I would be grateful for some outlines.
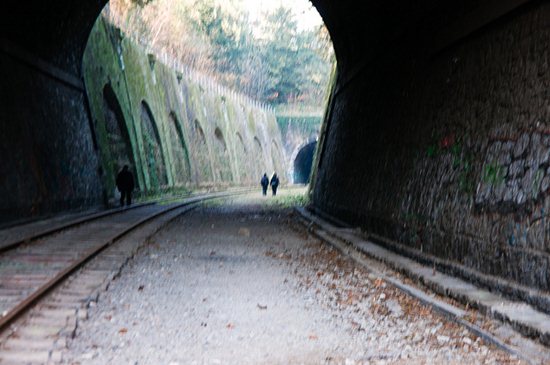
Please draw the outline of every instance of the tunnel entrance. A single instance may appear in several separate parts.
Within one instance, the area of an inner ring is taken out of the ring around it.
[[[312,167],[314,155],[317,143],[318,142],[314,141],[301,148],[293,162],[294,170],[293,182],[296,184],[308,184],[310,178]]]

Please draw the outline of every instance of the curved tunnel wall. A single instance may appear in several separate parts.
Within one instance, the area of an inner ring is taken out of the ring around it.
[[[376,22],[371,25],[383,44],[384,50],[371,41],[372,48],[354,53],[337,42],[339,36],[349,31],[354,25],[334,24],[335,47],[341,58],[338,82],[329,114],[313,196],[316,208],[361,226],[370,233],[485,274],[495,275],[526,286],[550,290],[550,237],[548,233],[549,192],[550,114],[548,88],[550,84],[550,31],[548,24],[550,5],[548,1],[516,2],[517,7],[506,9],[499,5],[469,4],[453,14],[452,4],[434,8],[445,23],[439,23],[426,15],[424,21],[425,33],[417,31],[410,36],[381,33],[386,28]],[[338,5],[324,1],[314,1],[328,12]],[[434,37],[427,36],[429,28],[437,30]],[[334,20],[331,14],[326,13],[327,24]],[[358,32],[357,40],[368,35]]]

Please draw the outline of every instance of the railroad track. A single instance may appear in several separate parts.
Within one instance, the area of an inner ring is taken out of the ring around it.
[[[135,250],[136,248],[121,247],[118,252],[113,243],[120,241],[150,221],[160,219],[166,222],[206,200],[224,197],[245,192],[245,191],[209,194],[186,199],[181,202],[163,205],[157,204],[145,204],[135,208],[90,215],[56,228],[52,228],[18,240],[0,249],[0,364],[36,364],[56,362],[50,348],[60,337],[60,331],[58,324],[64,325],[67,318],[78,319],[78,309],[93,289],[105,281],[106,273],[117,267],[111,261],[124,262],[130,254],[125,250]],[[39,301],[46,301],[39,316],[35,316],[41,324],[38,328],[30,326],[31,330],[26,332],[14,322],[19,322],[34,309]],[[85,279],[80,284],[74,279],[70,277],[85,265],[91,267],[90,271],[80,276]],[[97,260],[99,253],[107,257],[102,260]],[[95,258],[97,262],[95,266],[90,264]],[[60,294],[56,297],[55,292],[60,290]],[[63,284],[72,281],[73,285]],[[58,318],[52,320],[49,316]]]

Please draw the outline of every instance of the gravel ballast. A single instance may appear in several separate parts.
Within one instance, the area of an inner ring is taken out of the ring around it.
[[[239,199],[230,204],[209,206],[189,213],[175,220],[151,240],[150,244],[135,257],[90,311],[88,319],[80,322],[76,336],[70,343],[64,362],[70,364],[162,364],[168,365],[199,364],[430,364],[515,364],[521,362],[509,354],[483,343],[480,339],[372,275],[335,251],[308,235],[305,229],[293,221],[290,210],[276,209],[265,202],[272,198]]]

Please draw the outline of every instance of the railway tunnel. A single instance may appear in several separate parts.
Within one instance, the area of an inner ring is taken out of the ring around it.
[[[295,156],[291,156],[290,160],[293,165],[293,182],[296,184],[307,184],[310,182],[310,178],[317,141],[315,139],[314,141],[310,141],[298,147]]]
[[[438,264],[460,275],[480,278],[489,275],[506,279],[518,286],[550,290],[547,217],[548,208],[550,132],[550,2],[541,0],[477,1],[347,1],[313,0],[331,35],[338,63],[337,77],[320,137],[312,183],[313,209],[363,228],[385,245],[413,255],[428,255]],[[100,204],[104,197],[97,142],[82,75],[82,59],[90,31],[106,0],[44,2],[7,0],[2,18],[0,123],[2,185],[0,214],[2,221]],[[498,281],[486,281],[487,286],[499,287]],[[161,185],[169,178],[164,176],[159,179]]]

